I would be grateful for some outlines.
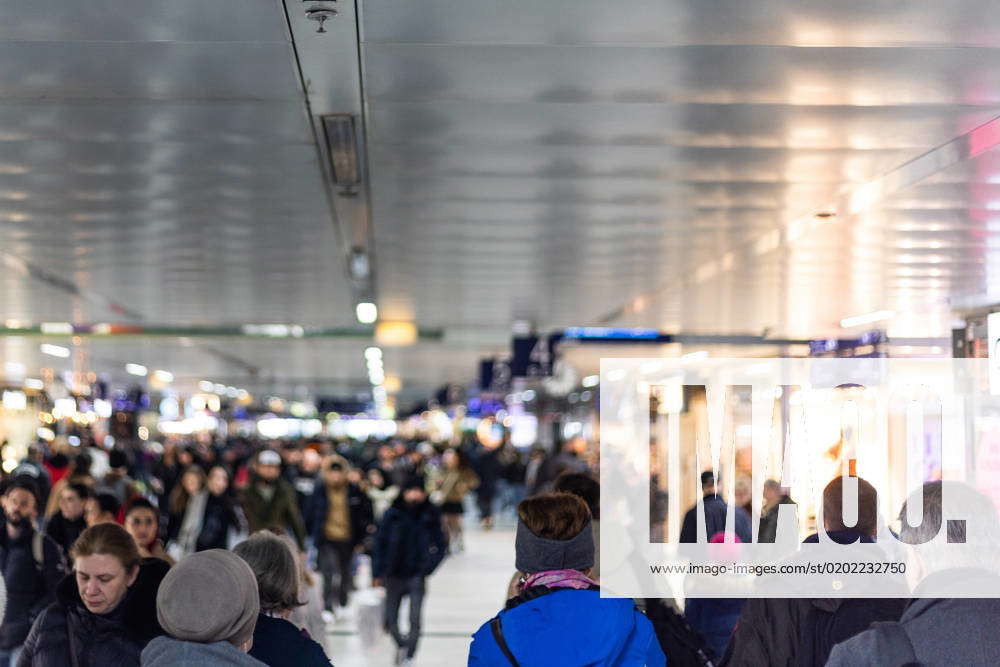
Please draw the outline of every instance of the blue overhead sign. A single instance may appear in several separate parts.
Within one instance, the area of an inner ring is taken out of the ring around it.
[[[586,327],[569,327],[562,332],[564,338],[582,340],[656,340],[664,336],[657,329],[635,328]]]

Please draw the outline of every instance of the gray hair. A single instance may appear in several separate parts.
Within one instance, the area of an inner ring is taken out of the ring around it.
[[[918,502],[918,493],[912,494],[902,506],[899,516],[900,525],[899,538],[901,542],[912,545],[918,545],[921,559],[929,570],[969,567],[996,569],[998,565],[997,551],[1000,544],[1000,524],[994,504],[988,497],[963,482],[926,482],[922,487],[922,519],[919,525],[910,527],[907,517],[908,506]],[[949,514],[962,520],[945,520],[943,513],[943,499],[947,494]],[[949,544],[965,544],[968,538],[973,538],[975,549],[949,548]],[[944,544],[932,541],[941,531],[944,522],[946,537]],[[967,535],[967,519],[976,522],[975,535]]]
[[[261,609],[261,613],[280,613],[305,604],[299,600],[299,570],[295,555],[281,538],[270,531],[262,530],[255,533],[232,550],[245,561],[253,571],[258,583]]]

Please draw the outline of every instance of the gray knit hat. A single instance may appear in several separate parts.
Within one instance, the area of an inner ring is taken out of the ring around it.
[[[228,641],[238,646],[250,639],[253,633],[260,607],[257,582],[253,571],[243,559],[231,552],[219,548],[188,555],[170,570],[160,585],[157,597],[157,617],[165,632],[176,639],[201,643]]]
[[[515,538],[516,570],[528,574],[552,570],[569,569],[585,570],[593,567],[595,560],[595,548],[593,535],[592,522],[588,519],[587,524],[577,535],[568,540],[555,540],[538,537],[519,518]]]

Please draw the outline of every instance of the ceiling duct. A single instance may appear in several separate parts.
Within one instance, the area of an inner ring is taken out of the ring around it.
[[[346,196],[356,196],[361,182],[358,154],[358,145],[355,118],[353,114],[345,113],[332,113],[321,116],[324,135],[329,157],[332,179],[334,183],[342,188],[341,195]]]

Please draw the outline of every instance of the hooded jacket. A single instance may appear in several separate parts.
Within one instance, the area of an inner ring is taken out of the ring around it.
[[[259,661],[227,641],[208,643],[199,643],[184,641],[165,636],[153,639],[142,652],[141,661],[142,667],[268,667],[265,663]]]
[[[7,590],[7,605],[3,622],[0,626],[0,649],[10,649],[21,645],[29,633],[32,623],[55,598],[56,586],[66,573],[61,548],[49,537],[44,537],[42,544],[43,562],[40,570],[33,554],[34,526],[26,526],[18,538],[10,538],[4,522],[0,521],[0,574],[4,578]]]
[[[61,581],[56,592],[56,602],[49,606],[36,620],[25,643],[18,667],[102,667],[109,664],[118,667],[139,666],[141,651],[150,640],[164,632],[157,621],[156,597],[159,586],[170,567],[159,559],[147,559],[141,562],[139,575],[121,603],[108,614],[98,615],[87,610],[80,597],[75,575],[70,574]]]
[[[498,614],[504,639],[511,652],[522,667],[547,667],[551,665],[597,665],[609,667],[640,666],[661,667],[666,665],[666,659],[649,620],[637,609],[631,599],[601,598],[598,590],[559,589],[504,610]],[[510,663],[494,637],[490,620],[474,634],[468,661],[469,666],[509,667]]]

